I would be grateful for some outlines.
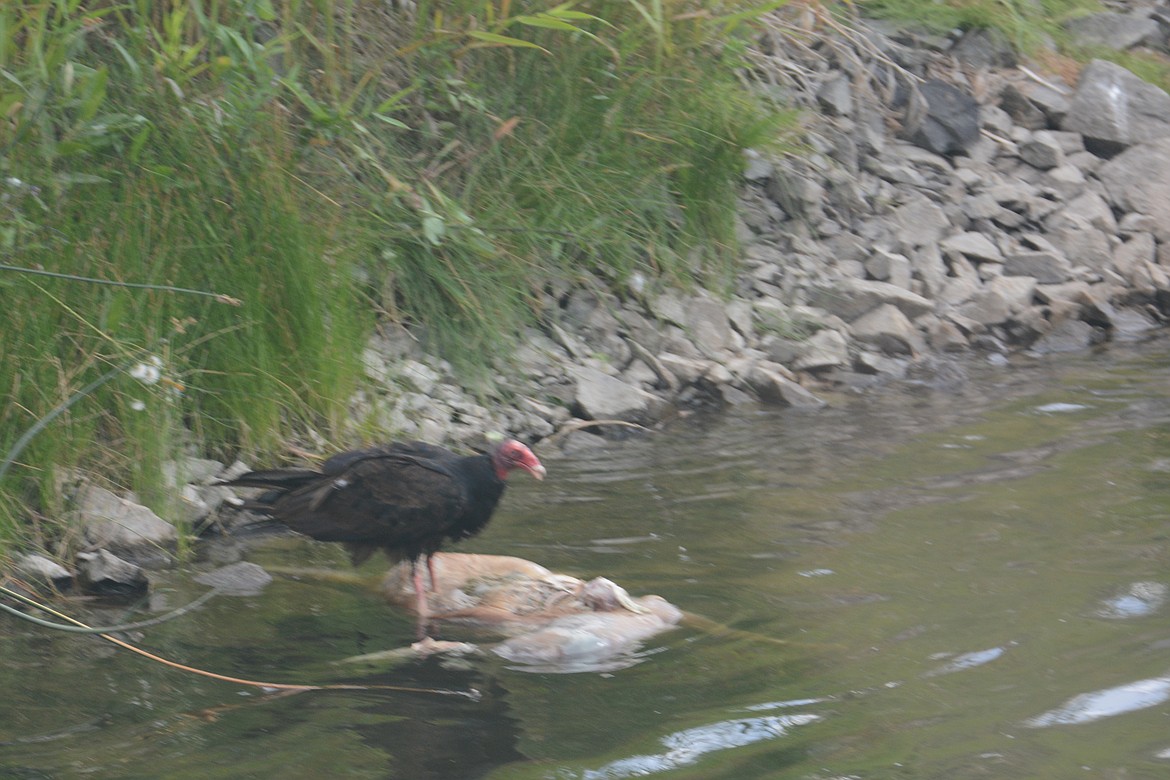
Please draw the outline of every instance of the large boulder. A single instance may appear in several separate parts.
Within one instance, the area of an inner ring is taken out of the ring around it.
[[[1150,217],[1150,224],[1155,237],[1162,243],[1170,242],[1170,137],[1165,137],[1134,146],[1112,159],[1099,170],[1098,175],[1104,184],[1112,205],[1123,212],[1133,212]]]
[[[569,371],[576,381],[574,401],[579,413],[587,419],[601,420],[605,419],[641,423],[651,422],[661,416],[667,405],[665,401],[657,396],[596,369],[584,366],[572,366]]]
[[[1095,141],[1112,150],[1170,135],[1170,95],[1119,65],[1103,60],[1094,60],[1083,70],[1068,113],[1063,122],[1063,129],[1081,133],[1090,141]]]
[[[87,483],[81,487],[75,499],[76,507],[70,514],[73,521],[82,528],[87,542],[91,548],[105,547],[112,550],[140,554],[172,549],[178,538],[176,527],[164,520],[147,507],[116,495],[109,490]]]

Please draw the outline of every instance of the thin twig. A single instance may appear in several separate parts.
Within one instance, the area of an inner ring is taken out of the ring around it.
[[[98,633],[97,637],[151,660],[179,670],[221,681],[267,689],[294,692],[302,692],[326,690],[379,690],[466,697],[476,702],[481,696],[476,690],[465,691],[384,685],[338,684],[317,685],[273,683],[228,676],[181,664],[151,653],[106,633]],[[37,608],[81,628],[92,628],[84,623],[49,607],[37,603]],[[21,601],[28,598],[20,596]]]
[[[224,294],[208,291],[164,285],[124,282],[112,280],[88,277],[4,264],[0,264],[0,270],[22,273],[96,284],[136,289],[146,289],[211,297],[220,302],[235,306],[242,306],[243,300]]]
[[[194,610],[212,598],[218,591],[213,589],[186,605],[154,618],[138,622],[100,627],[82,627],[51,622],[20,611],[0,602],[0,609],[14,616],[40,626],[70,633],[116,633],[144,628],[160,624],[176,618]],[[45,609],[41,604],[15,591],[0,586],[0,594],[10,597],[36,609]]]

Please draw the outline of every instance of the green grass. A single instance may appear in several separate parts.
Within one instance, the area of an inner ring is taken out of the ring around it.
[[[385,315],[413,325],[432,347],[470,374],[507,350],[519,327],[540,319],[540,292],[549,282],[595,274],[617,280],[637,269],[672,280],[717,285],[727,279],[735,258],[733,211],[743,146],[766,144],[784,119],[754,103],[733,76],[742,25],[761,9],[694,5],[602,0],[569,10],[539,3],[422,3],[414,26],[379,3],[223,0],[207,3],[84,3],[79,0],[36,0],[0,5],[0,177],[0,218],[4,264],[64,274],[64,279],[0,270],[0,385],[10,402],[0,409],[0,452],[52,415],[0,481],[0,543],[50,546],[71,541],[55,477],[79,466],[115,489],[130,488],[170,518],[176,501],[164,482],[161,464],[186,452],[219,455],[276,450],[289,438],[342,440],[355,430],[345,406],[362,379],[360,353],[376,317]],[[156,361],[162,381],[142,383],[126,371]],[[77,277],[154,287],[102,286]]]
[[[864,14],[919,26],[939,32],[945,32],[955,29],[987,29],[999,31],[1018,50],[1028,52],[1064,38],[1062,23],[1073,16],[1100,8],[1096,0],[946,0],[940,3],[929,0],[867,0],[858,6]]]

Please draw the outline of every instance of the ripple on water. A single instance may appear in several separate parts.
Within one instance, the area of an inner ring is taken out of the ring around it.
[[[1162,583],[1142,581],[1131,584],[1123,591],[1102,601],[1095,614],[1099,617],[1110,619],[1123,619],[1145,617],[1154,614],[1162,608],[1170,594],[1170,587]]]
[[[1131,682],[1118,686],[1075,696],[1059,707],[1025,721],[1024,725],[1034,728],[1087,723],[1125,713],[1148,708],[1170,701],[1170,677],[1159,677]]]

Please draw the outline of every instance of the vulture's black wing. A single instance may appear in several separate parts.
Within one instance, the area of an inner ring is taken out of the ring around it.
[[[443,538],[466,511],[469,499],[466,488],[448,463],[387,448],[384,452],[361,451],[358,455],[346,453],[347,462],[330,459],[317,479],[276,498],[271,505],[271,514],[292,529],[319,540],[345,543],[357,557],[368,555],[372,549],[383,548],[395,558],[414,558],[437,549]]]

